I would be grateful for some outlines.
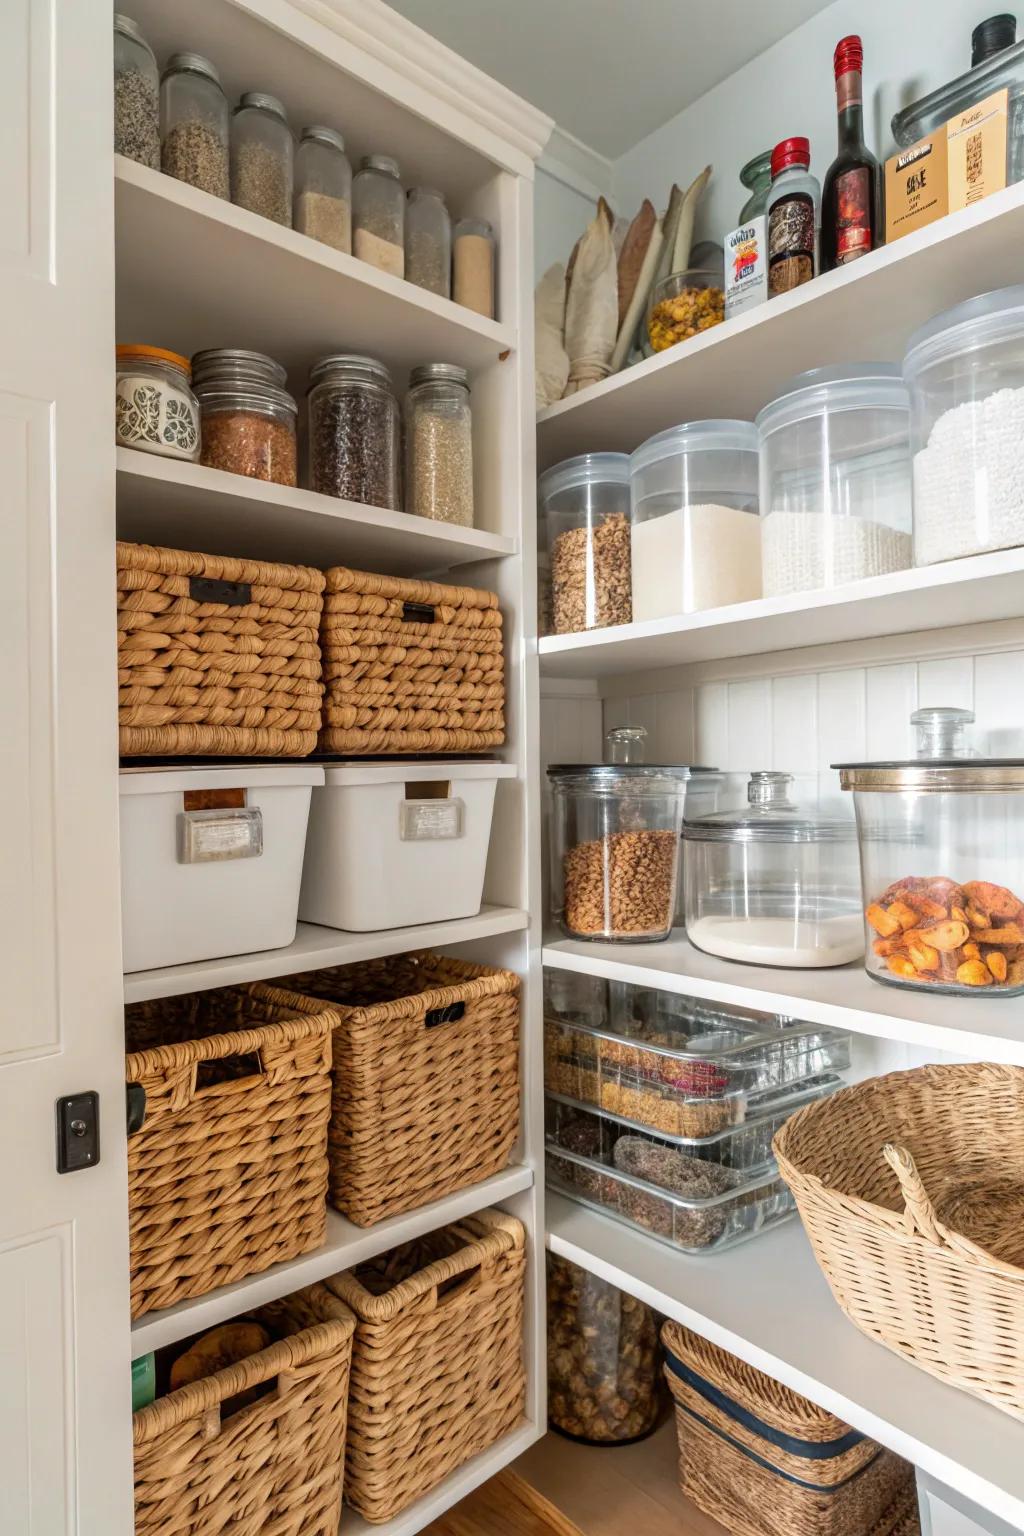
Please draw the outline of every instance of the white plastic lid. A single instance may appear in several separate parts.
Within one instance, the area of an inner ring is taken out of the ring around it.
[[[629,485],[630,461],[628,454],[606,452],[581,455],[561,462],[551,467],[540,476],[538,482],[538,494],[543,501],[560,493],[580,486],[604,483]]]
[[[322,786],[324,782],[324,767],[302,761],[262,765],[240,761],[236,764],[224,765],[187,764],[123,766],[119,774],[119,791],[121,795],[147,795],[189,791],[243,789],[256,791],[274,787]]]
[[[664,459],[694,452],[717,451],[750,452],[756,455],[758,449],[757,432],[754,424],[748,421],[731,419],[712,419],[682,423],[652,436],[635,450],[629,460],[631,476]]]
[[[518,772],[515,764],[492,761],[468,761],[455,759],[424,762],[397,761],[384,763],[350,762],[324,765],[323,774],[327,787],[352,787],[379,784],[514,778]]]
[[[1024,285],[1016,285],[978,295],[932,318],[911,335],[904,358],[903,377],[908,380],[924,368],[941,359],[960,355],[1000,341],[1024,336]]]
[[[762,408],[755,419],[755,426],[761,438],[780,428],[790,426],[800,421],[832,412],[878,408],[909,411],[909,393],[899,365],[882,362],[818,367],[795,376],[776,397]]]

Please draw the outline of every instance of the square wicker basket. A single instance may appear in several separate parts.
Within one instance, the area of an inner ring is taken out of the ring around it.
[[[343,755],[395,755],[405,753],[473,752],[500,746],[505,740],[505,690],[502,620],[494,592],[372,574],[337,566],[327,571],[321,638],[326,689],[321,751]]]

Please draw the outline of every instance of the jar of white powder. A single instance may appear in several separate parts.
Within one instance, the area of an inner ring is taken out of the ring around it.
[[[918,566],[1024,544],[1024,284],[978,296],[934,318],[911,337],[902,370],[910,391],[914,512],[914,563]]]
[[[757,433],[752,423],[735,419],[688,422],[655,435],[634,451],[629,462],[633,520],[631,549],[632,571],[633,621],[673,616],[755,599],[761,596],[760,531],[758,521],[758,468]]]
[[[883,362],[811,370],[796,377],[756,418],[760,449],[760,499],[764,597],[831,587],[904,569],[912,564],[912,515],[909,396],[897,367]]]

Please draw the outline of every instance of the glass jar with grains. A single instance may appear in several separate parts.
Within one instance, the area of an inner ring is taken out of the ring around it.
[[[472,444],[472,422],[467,371],[451,364],[437,363],[418,366],[412,372],[405,410],[406,444],[406,511],[435,520],[471,527],[474,522]]]
[[[353,184],[353,252],[355,256],[380,270],[402,278],[405,271],[405,198],[401,184],[398,162],[389,156],[373,155],[364,158]]]
[[[450,297],[451,283],[451,223],[441,192],[420,186],[408,192],[405,220],[405,277],[411,282],[443,297]]]
[[[493,318],[495,313],[494,288],[495,241],[493,228],[487,221],[473,218],[463,218],[456,224],[453,235],[453,297],[456,302],[488,318]]]
[[[252,91],[243,94],[233,116],[231,138],[231,199],[235,204],[285,227],[291,227],[293,188],[293,140],[283,105],[277,98],[267,93]]]
[[[295,154],[294,173],[295,182],[294,227],[300,232],[346,254],[351,252],[352,171],[345,153],[343,136],[331,128],[317,125],[304,128]]]
[[[200,428],[198,402],[190,387],[189,359],[174,352],[146,345],[119,345],[116,349],[116,440],[119,445],[161,455],[193,461],[200,456]]]
[[[262,354],[238,349],[212,349],[196,354],[193,360],[194,387],[202,409],[202,464],[225,471],[288,486],[297,485],[296,402],[284,387],[286,375],[282,365]]]
[[[155,57],[135,21],[123,15],[114,14],[114,150],[118,153],[156,170],[160,169],[159,97],[160,77]]]
[[[401,510],[399,463],[400,422],[399,409],[388,368],[373,358],[352,354],[332,354],[320,360],[311,370],[308,395],[310,480],[312,490],[344,499],[396,510]]]
[[[552,615],[556,634],[629,623],[632,617],[629,457],[621,453],[583,454],[548,468],[538,481],[539,508],[547,534],[552,588]]]
[[[182,51],[170,57],[161,76],[161,122],[162,126],[161,167],[164,173],[221,198],[228,199],[230,191],[229,162],[229,109],[215,66],[201,54]]]

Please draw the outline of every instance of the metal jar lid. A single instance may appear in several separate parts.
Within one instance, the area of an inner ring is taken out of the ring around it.
[[[397,180],[400,176],[398,161],[389,155],[366,155],[362,161],[362,169],[376,171],[390,176]]]
[[[192,357],[193,378],[197,383],[215,378],[247,379],[256,382],[284,387],[287,376],[284,366],[268,355],[246,349],[224,348],[203,349]]]
[[[248,91],[241,95],[236,113],[251,108],[265,111],[277,117],[287,125],[287,118],[284,106],[279,99],[269,93],[258,91]]]
[[[216,67],[207,57],[195,52],[183,51],[172,54],[167,61],[161,76],[162,81],[175,72],[188,71],[205,76],[219,86],[221,85],[220,77]]]
[[[410,387],[429,382],[445,382],[459,385],[469,390],[469,378],[467,370],[457,365],[445,363],[427,363],[416,366],[412,371],[410,377]]]
[[[330,377],[368,383],[391,388],[392,382],[391,375],[386,365],[372,357],[358,354],[334,353],[320,359],[310,368],[309,381],[310,388]]]
[[[862,792],[967,793],[1008,793],[1024,791],[1024,759],[962,758],[942,760],[928,759],[834,765],[838,769],[843,789]]]
[[[313,141],[326,144],[343,153],[345,148],[343,136],[340,132],[324,125],[310,125],[303,129],[301,135],[301,142]]]
[[[830,816],[802,808],[789,798],[794,776],[776,771],[758,771],[751,774],[748,786],[748,806],[743,809],[718,812],[683,822],[683,835],[686,841],[815,843],[822,842],[855,842],[856,830],[852,817]]]
[[[114,30],[129,37],[149,48],[137,22],[132,18],[120,13],[114,13]]]

